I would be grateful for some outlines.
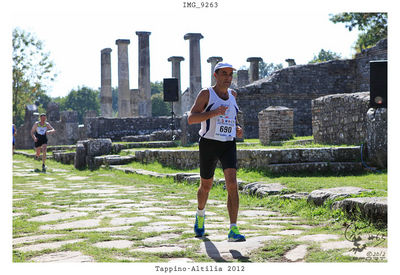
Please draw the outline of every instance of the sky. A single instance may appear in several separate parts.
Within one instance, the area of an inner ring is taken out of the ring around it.
[[[148,0],[145,5],[142,1],[114,1],[110,2],[102,1],[86,5],[76,1],[70,2],[78,5],[56,5],[52,2],[46,0],[47,5],[39,6],[31,3],[21,11],[14,14],[10,24],[12,28],[18,27],[33,34],[44,43],[44,49],[50,52],[58,76],[49,88],[48,93],[51,97],[64,96],[79,86],[86,86],[96,89],[100,87],[100,51],[104,48],[111,48],[112,87],[116,87],[118,83],[117,39],[130,39],[129,52],[130,89],[138,88],[138,37],[136,31],[150,31],[150,76],[152,83],[171,76],[171,63],[166,60],[171,56],[182,56],[186,59],[181,64],[181,76],[182,90],[189,86],[189,41],[182,38],[189,32],[200,33],[205,37],[200,40],[202,80],[202,87],[210,85],[211,77],[211,65],[206,61],[209,56],[219,56],[237,68],[250,65],[246,60],[250,56],[262,57],[265,62],[286,65],[285,59],[294,58],[297,64],[306,64],[322,49],[340,54],[342,58],[351,58],[354,53],[353,46],[358,34],[357,30],[349,32],[342,23],[335,24],[329,20],[329,14],[344,10],[323,10],[310,8],[301,10],[275,8],[262,1],[247,1],[245,6],[242,1],[216,0],[218,8],[185,8],[184,1],[156,1]],[[196,5],[202,6],[199,0]]]

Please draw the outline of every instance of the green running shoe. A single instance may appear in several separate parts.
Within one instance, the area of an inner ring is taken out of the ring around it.
[[[194,227],[194,231],[196,235],[196,237],[200,237],[204,236],[205,232],[204,222],[205,220],[205,216],[198,216],[196,213],[196,219]]]
[[[246,241],[245,236],[240,234],[237,226],[233,226],[230,230],[228,234],[228,242],[241,242]]]

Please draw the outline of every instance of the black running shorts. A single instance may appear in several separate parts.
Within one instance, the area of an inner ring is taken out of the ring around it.
[[[200,165],[200,176],[205,179],[209,179],[213,177],[216,166],[219,159],[223,169],[232,168],[237,169],[237,162],[236,141],[228,141],[224,142],[205,138],[201,137],[199,143]]]
[[[37,137],[37,142],[35,142],[35,148],[40,147],[44,144],[48,144],[47,143],[48,140],[46,135],[41,135],[36,132],[35,135],[36,139]]]

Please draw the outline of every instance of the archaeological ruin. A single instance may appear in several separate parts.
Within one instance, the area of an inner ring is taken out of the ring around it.
[[[314,136],[315,142],[330,144],[357,144],[366,142],[368,136],[367,127],[367,118],[369,95],[369,62],[373,60],[387,60],[387,39],[381,41],[375,46],[355,55],[354,59],[344,59],[318,63],[297,65],[294,59],[287,59],[289,66],[275,72],[267,78],[259,79],[259,64],[263,59],[259,57],[249,57],[246,61],[250,63],[249,70],[238,70],[235,88],[238,94],[237,102],[241,112],[245,138],[259,138],[259,113],[265,109],[278,106],[292,110],[293,136]],[[171,130],[171,117],[151,117],[150,66],[150,50],[149,46],[150,32],[140,31],[135,33],[138,38],[138,88],[130,89],[128,50],[130,39],[116,39],[118,62],[118,117],[112,117],[111,72],[111,48],[101,49],[100,56],[101,88],[100,93],[101,113],[99,117],[87,113],[84,125],[79,125],[74,112],[67,113],[59,111],[56,105],[49,105],[48,120],[59,133],[49,139],[49,145],[74,144],[83,139],[109,138],[113,141],[120,141],[129,136],[149,135],[156,131]],[[204,38],[201,33],[188,33],[183,36],[184,40],[189,40],[189,65],[182,56],[173,56],[161,62],[171,62],[171,76],[178,79],[179,91],[179,101],[174,103],[174,128],[181,132],[180,137],[182,144],[197,142],[197,132],[201,125],[187,125],[186,114],[202,87],[201,70],[200,40]],[[16,143],[16,149],[28,149],[34,147],[29,132],[38,115],[34,105],[26,106],[25,123],[19,128]],[[181,62],[189,68],[190,87],[181,87]],[[212,56],[206,59],[211,66],[211,85],[214,81],[212,75],[215,64],[224,58],[219,56]]]

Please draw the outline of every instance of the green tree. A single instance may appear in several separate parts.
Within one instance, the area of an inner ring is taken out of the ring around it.
[[[45,93],[51,82],[55,80],[56,74],[54,71],[54,64],[52,60],[50,60],[50,53],[44,50],[43,42],[39,40],[32,34],[18,28],[15,28],[12,33],[12,58],[13,62],[12,69],[13,84],[12,82],[13,102],[13,123],[19,126],[23,123],[25,110],[25,106],[28,104],[33,104],[46,94]]]
[[[364,49],[375,45],[378,41],[382,39],[387,38],[388,18],[387,13],[338,13],[340,14],[330,15],[330,20],[334,23],[346,23],[345,27],[351,32],[356,27],[360,32],[358,38],[355,44],[355,48],[357,52],[361,52]]]
[[[270,75],[275,71],[283,68],[283,66],[282,64],[266,63],[262,61],[259,64],[259,72],[260,78],[264,78],[269,76]]]
[[[112,105],[113,117],[118,117],[118,87],[113,87],[112,90]]]
[[[317,56],[315,54],[313,60],[312,60],[308,63],[316,63],[323,62],[331,60],[339,59],[341,58],[340,54],[335,53],[328,50],[329,51],[325,51],[324,49],[321,49]]]
[[[163,82],[159,81],[155,81],[157,82],[151,82],[151,95],[152,95],[163,92]]]
[[[167,116],[171,115],[171,108],[170,103],[166,102],[163,101],[163,93],[158,93],[151,96],[152,106],[152,115],[153,117],[158,116]]]
[[[62,102],[62,106],[60,106],[60,110],[73,110],[78,112],[78,117],[79,123],[83,123],[84,116],[87,111],[92,110],[96,111],[96,114],[99,115],[100,111],[100,102],[99,98],[100,92],[96,90],[84,86],[79,88],[76,90],[71,90],[69,94],[66,97],[64,102]]]

